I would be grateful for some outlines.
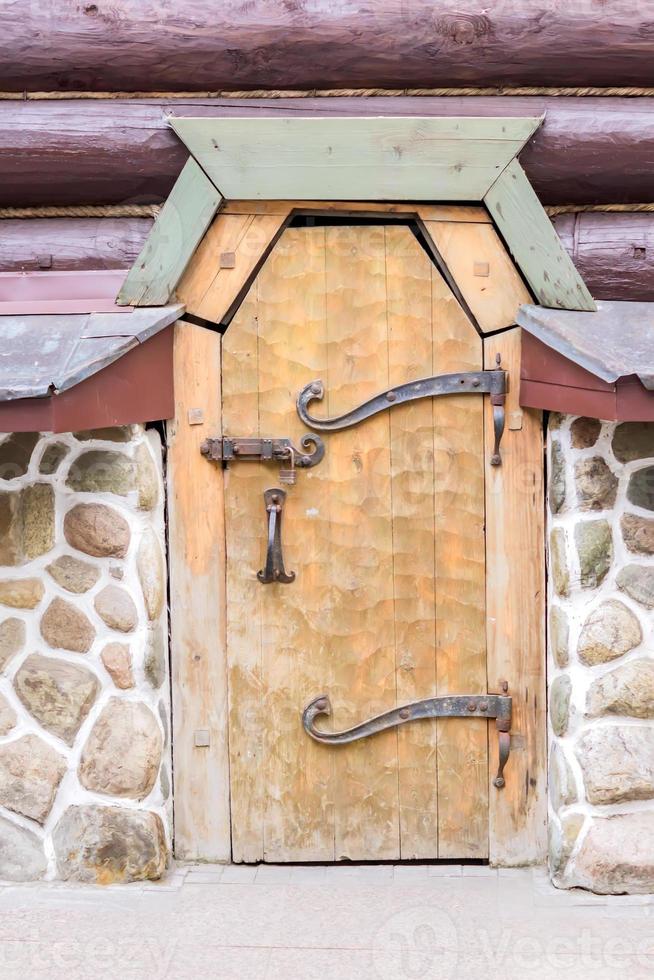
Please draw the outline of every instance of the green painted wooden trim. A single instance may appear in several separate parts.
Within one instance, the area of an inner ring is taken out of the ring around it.
[[[541,305],[546,307],[596,312],[595,302],[565,249],[518,161],[513,159],[483,198],[484,202],[503,236],[510,251]]]
[[[227,199],[479,201],[539,126],[542,118],[412,117],[357,117],[193,118],[172,117],[169,122],[212,181]]]
[[[194,159],[190,157],[181,172],[145,243],[139,256],[125,279],[116,301],[118,305],[159,306],[168,303],[187,265],[222,201],[221,195]]]

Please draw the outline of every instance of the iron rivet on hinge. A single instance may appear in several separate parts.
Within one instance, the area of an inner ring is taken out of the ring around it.
[[[399,712],[399,714],[400,718],[404,719],[408,719],[410,716],[410,710],[407,708],[402,708]]]
[[[396,393],[395,393],[391,391],[387,392],[386,397],[387,401],[392,402],[396,401]]]

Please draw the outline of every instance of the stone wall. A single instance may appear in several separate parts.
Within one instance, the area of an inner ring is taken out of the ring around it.
[[[0,878],[15,881],[58,878],[107,882],[159,877],[166,866],[171,819],[168,662],[162,452],[157,432],[134,426],[61,435],[18,434],[0,437]]]
[[[654,892],[654,423],[601,423],[593,419],[553,416],[548,437],[549,484],[549,725],[550,861],[554,883],[563,887],[579,886],[601,893]]]

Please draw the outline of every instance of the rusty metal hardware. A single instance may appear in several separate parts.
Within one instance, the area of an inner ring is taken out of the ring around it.
[[[498,770],[493,782],[498,790],[505,785],[504,770],[510,754],[510,733],[512,710],[512,697],[505,695],[484,694],[480,695],[462,695],[427,698],[387,711],[351,728],[338,732],[325,732],[315,728],[315,719],[322,715],[329,716],[332,712],[329,696],[323,695],[310,702],[303,711],[302,722],[305,730],[314,740],[327,744],[343,745],[409,722],[429,718],[458,717],[479,717],[495,720],[499,738],[499,757]]]
[[[230,462],[235,460],[250,461],[273,461],[283,463],[288,462],[290,454],[293,454],[293,468],[309,468],[315,466],[323,459],[325,451],[324,444],[320,437],[314,434],[305,434],[300,440],[301,449],[297,449],[289,438],[218,437],[206,439],[200,447],[201,454],[211,461]],[[309,451],[313,446],[313,451]]]
[[[287,573],[284,566],[281,541],[281,525],[283,508],[286,498],[286,492],[280,488],[272,488],[264,490],[264,499],[267,516],[267,524],[268,530],[266,560],[264,569],[257,572],[257,578],[262,584],[281,583],[292,583],[295,579],[295,572]]]
[[[500,367],[500,356],[496,355],[497,367],[493,370],[488,370],[439,375],[399,385],[380,393],[348,412],[331,418],[321,418],[311,415],[308,410],[311,402],[323,400],[325,391],[323,382],[319,379],[311,382],[302,389],[297,399],[297,411],[300,419],[314,430],[333,432],[351,427],[393,406],[424,398],[455,394],[472,394],[489,393],[493,407],[495,443],[490,462],[494,465],[501,465],[500,443],[504,428],[504,419],[507,384],[506,372]]]
[[[295,485],[297,481],[297,472],[295,468],[295,458],[296,454],[294,448],[290,447],[288,452],[289,462],[290,465],[280,467],[279,474],[280,482],[286,485]]]

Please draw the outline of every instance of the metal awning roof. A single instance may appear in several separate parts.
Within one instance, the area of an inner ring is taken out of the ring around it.
[[[175,304],[156,308],[142,308],[113,312],[16,314],[0,315],[0,401],[43,397],[65,391],[101,370],[178,319],[184,311],[184,305]]]
[[[517,323],[543,343],[604,381],[611,384],[621,378],[636,375],[646,389],[654,390],[654,303],[638,302],[597,301],[597,312],[586,312],[552,309],[534,305],[523,305],[518,312]]]

